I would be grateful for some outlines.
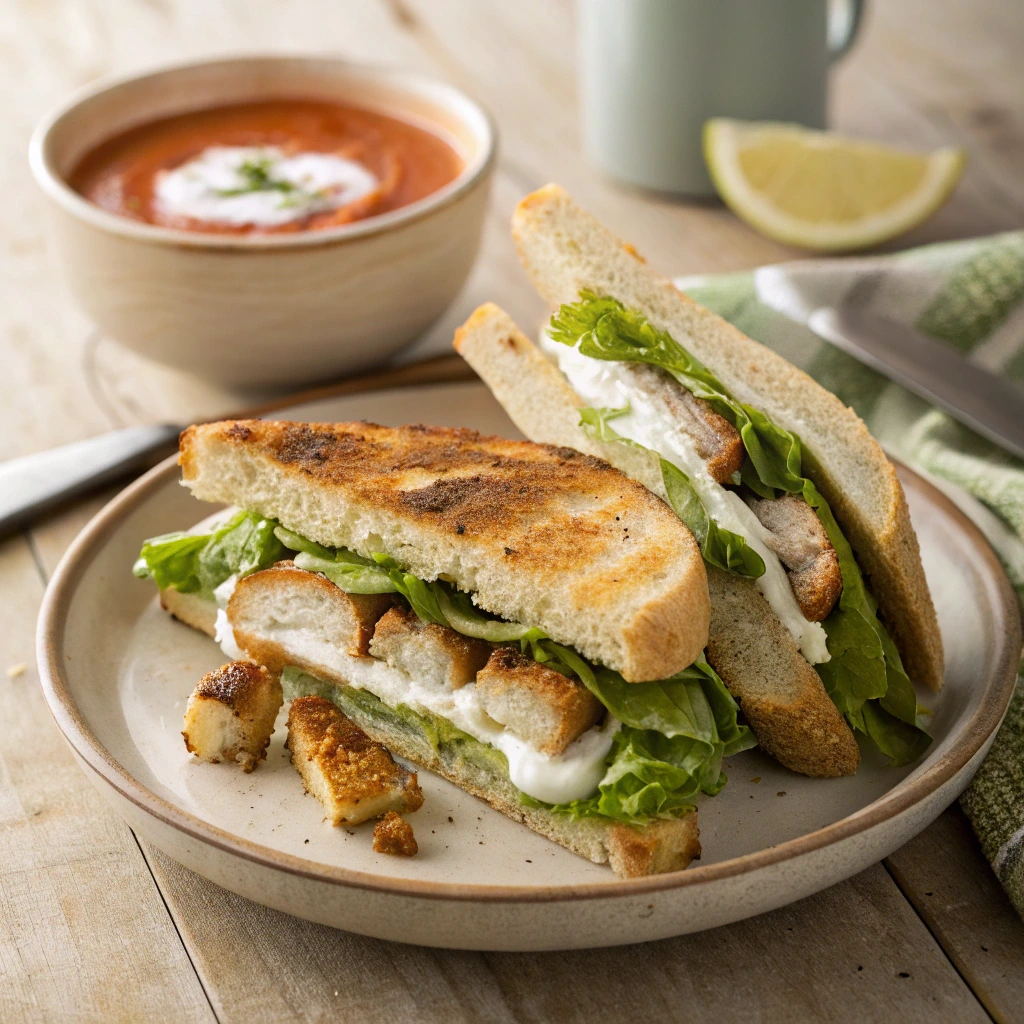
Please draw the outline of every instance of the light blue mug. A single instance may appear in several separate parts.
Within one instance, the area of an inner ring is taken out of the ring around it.
[[[789,121],[820,129],[826,126],[829,65],[853,45],[861,20],[865,0],[651,0],[578,0],[579,60],[584,143],[587,156],[603,173],[626,183],[657,190],[698,196],[715,194],[703,161],[701,138],[704,121],[712,117]]]

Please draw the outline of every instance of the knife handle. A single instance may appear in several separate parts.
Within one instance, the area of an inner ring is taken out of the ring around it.
[[[154,453],[175,444],[181,428],[174,424],[129,427],[31,455],[0,463],[0,536],[5,536],[68,499],[99,487],[143,466]]]

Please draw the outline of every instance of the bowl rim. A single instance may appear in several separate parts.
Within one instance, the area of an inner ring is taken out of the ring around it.
[[[956,524],[982,564],[979,574],[994,590],[996,651],[984,698],[962,728],[958,744],[860,810],[833,823],[777,845],[720,862],[653,876],[583,883],[569,886],[545,885],[529,889],[519,886],[448,883],[387,877],[315,861],[266,847],[205,821],[151,791],[128,772],[95,735],[77,708],[64,664],[63,641],[64,628],[75,591],[96,554],[125,518],[145,499],[168,484],[177,473],[177,455],[173,455],[120,492],[90,520],[65,552],[47,587],[39,613],[36,655],[43,695],[60,730],[81,762],[119,795],[160,822],[226,854],[236,856],[264,868],[327,884],[373,891],[385,895],[509,904],[641,896],[660,891],[708,884],[761,871],[860,835],[906,812],[956,778],[996,732],[1008,708],[1014,689],[1021,648],[1021,619],[1017,597],[995,552],[979,529],[953,501],[921,475],[896,461],[901,477],[920,490]],[[361,391],[423,386],[424,381],[406,373],[396,386],[383,376]],[[443,386],[452,382],[434,377],[426,383]]]
[[[206,250],[232,250],[254,252],[299,249],[343,243],[393,230],[451,205],[488,177],[496,161],[499,134],[494,118],[484,106],[461,89],[436,77],[396,65],[358,61],[333,53],[251,52],[220,57],[172,62],[129,73],[106,76],[75,92],[49,111],[37,124],[29,141],[28,160],[32,174],[42,191],[67,213],[99,230],[138,242]],[[388,212],[336,227],[290,233],[224,234],[186,231],[137,221],[102,209],[73,189],[55,167],[49,146],[56,128],[77,113],[81,107],[105,93],[164,76],[207,68],[286,64],[334,65],[371,81],[382,81],[436,98],[482,139],[480,148],[452,181],[417,201]]]

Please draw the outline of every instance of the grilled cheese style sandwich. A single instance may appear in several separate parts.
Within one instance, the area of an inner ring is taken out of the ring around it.
[[[157,582],[165,609],[282,678],[286,696],[327,698],[372,740],[454,782],[504,813],[581,855],[631,876],[681,868],[699,853],[694,798],[722,787],[721,758],[754,744],[722,682],[702,657],[710,614],[704,565],[692,534],[663,501],[607,464],[575,451],[436,428],[245,421],[190,427],[180,439],[184,482],[197,497],[239,508],[231,518],[145,543],[135,573]]]
[[[680,293],[553,185],[524,198],[513,219],[513,233],[528,274],[556,312],[535,346],[497,306],[482,306],[456,334],[455,347],[485,381],[524,435],[538,442],[570,446],[613,464],[667,500],[696,535],[707,565],[711,612],[707,656],[740,704],[763,748],[792,769],[820,777],[854,773],[861,757],[854,731],[877,746],[896,764],[920,757],[929,739],[917,725],[917,700],[909,677],[936,690],[942,682],[942,643],[902,490],[890,463],[855,413],[794,367]]]

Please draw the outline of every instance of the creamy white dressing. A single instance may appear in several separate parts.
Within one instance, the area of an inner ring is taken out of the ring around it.
[[[414,710],[426,710],[446,719],[468,735],[501,751],[508,759],[510,779],[519,790],[540,801],[557,804],[593,796],[605,772],[604,764],[620,723],[609,714],[601,727],[593,727],[579,737],[560,755],[548,756],[516,736],[484,712],[474,682],[456,690],[420,682],[381,661],[367,657],[353,657],[306,629],[283,624],[265,635],[309,664],[319,665],[344,679],[354,688],[367,690],[391,708],[402,704]],[[245,659],[225,610],[238,578],[234,575],[214,590],[218,605],[215,640],[231,660]]]
[[[678,426],[664,399],[657,395],[645,392],[623,379],[618,362],[601,360],[583,355],[578,349],[553,341],[544,330],[541,334],[541,348],[553,358],[578,395],[590,406],[621,408],[629,404],[630,412],[614,420],[611,425],[616,432],[656,452],[685,473],[709,515],[722,527],[741,536],[764,560],[766,571],[755,583],[780,621],[790,634],[809,663],[817,664],[829,661],[825,631],[821,624],[808,620],[801,610],[781,561],[768,545],[769,534],[739,495],[722,486],[712,477],[689,437]]]
[[[329,153],[308,152],[288,155],[276,147],[240,147],[216,146],[207,148],[194,158],[171,170],[163,171],[156,176],[154,202],[162,215],[239,227],[247,225],[273,227],[304,219],[313,214],[340,208],[366,196],[378,188],[379,182],[375,175],[361,163]],[[277,188],[251,189],[252,180],[242,172],[245,164],[265,167],[268,180],[285,184],[288,191]]]

